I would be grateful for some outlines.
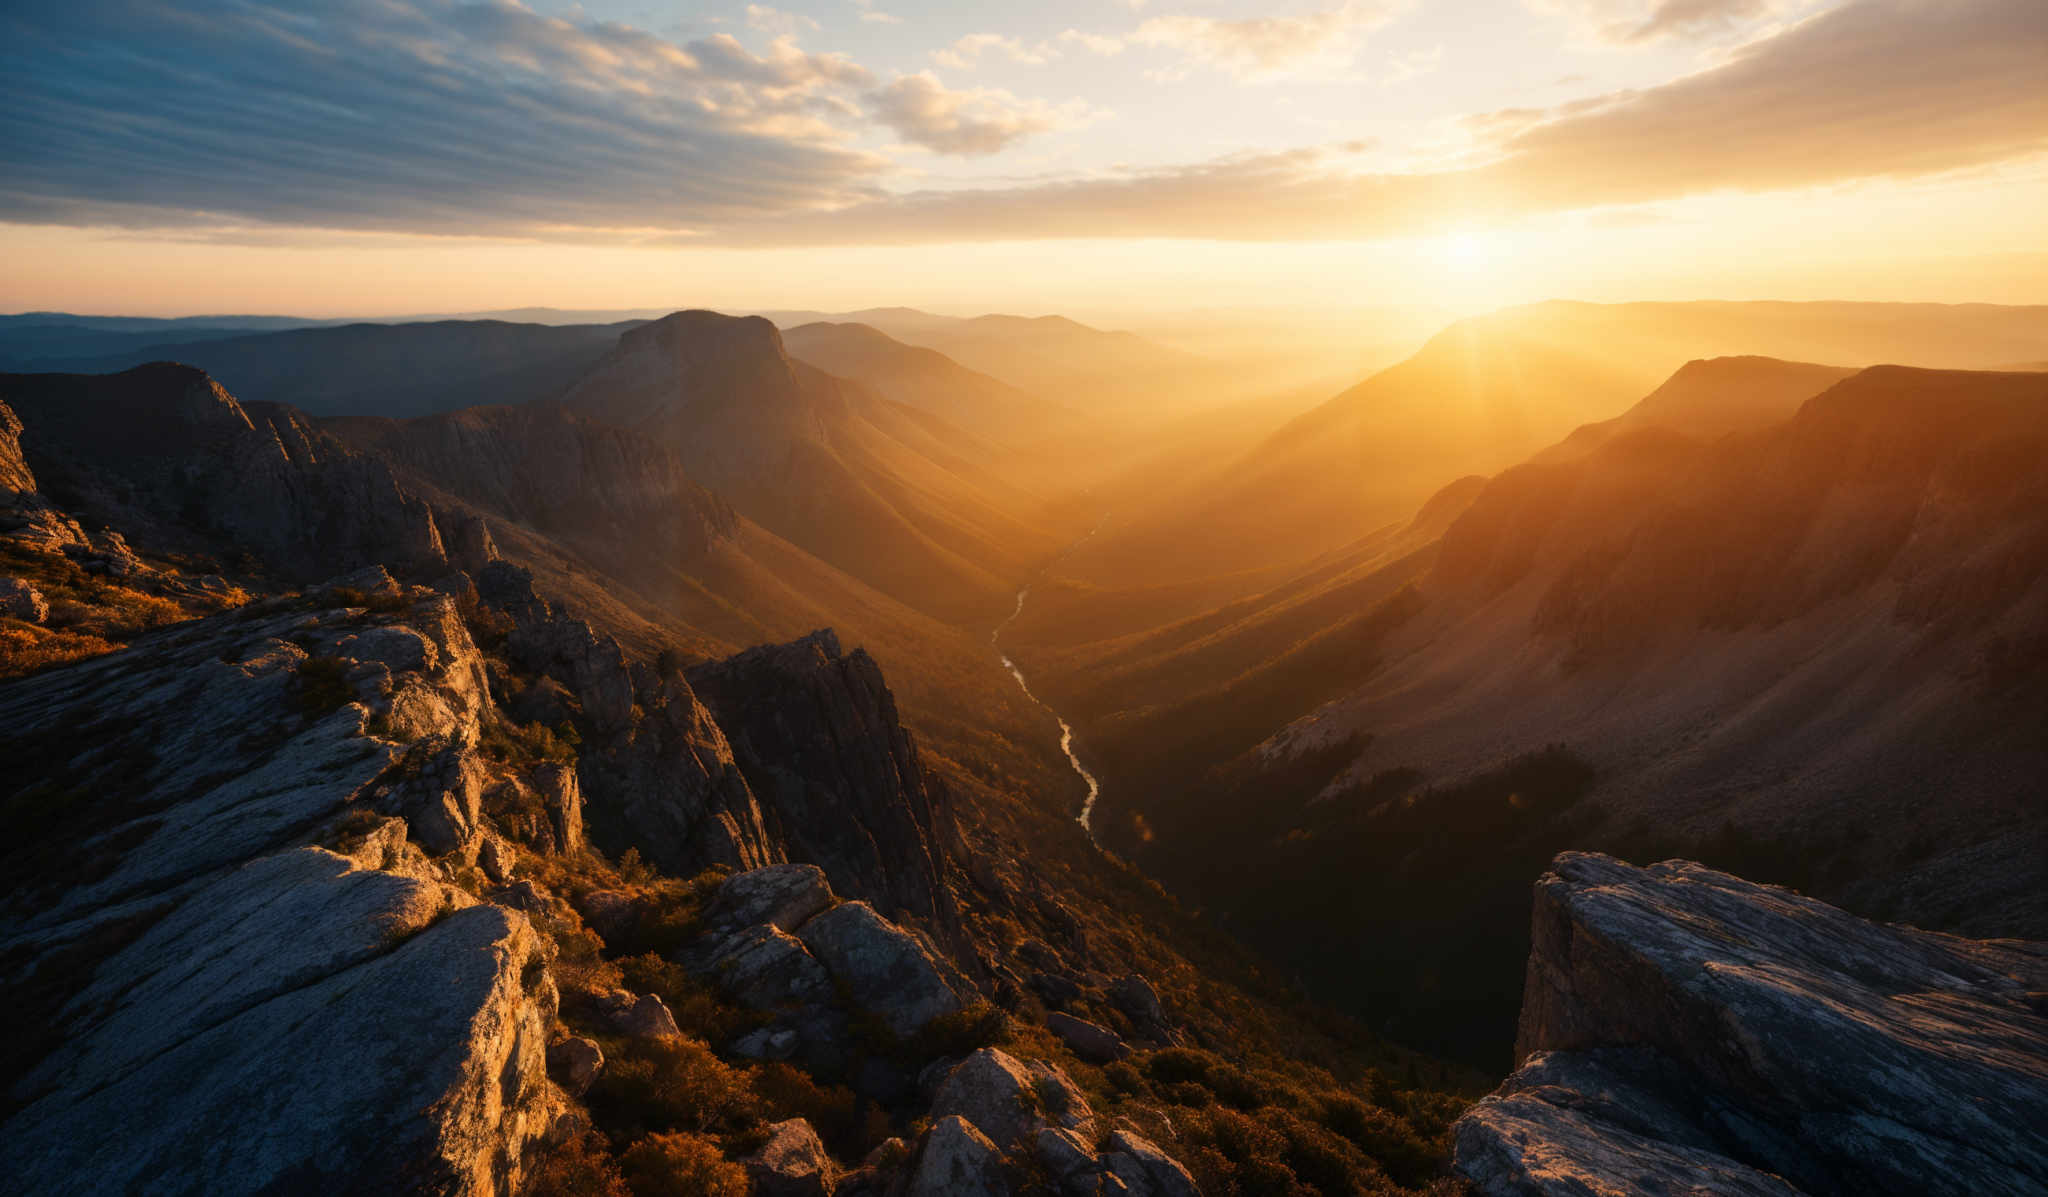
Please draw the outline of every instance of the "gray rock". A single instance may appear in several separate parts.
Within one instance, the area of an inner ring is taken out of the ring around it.
[[[772,1010],[792,1006],[819,1005],[832,1001],[836,992],[826,971],[797,938],[765,924],[735,934],[721,944],[708,969],[722,991],[739,1003],[755,1010]]]
[[[1583,1184],[1694,1186],[1707,1191],[1849,1193],[2020,1194],[2048,1188],[2048,1025],[2027,995],[2048,987],[2048,947],[2007,941],[1980,942],[1866,922],[1819,902],[1679,861],[1639,869],[1606,857],[1568,852],[1539,883],[1518,1048],[1523,1068],[1457,1125],[1455,1167],[1489,1193],[1584,1192]]]
[[[1112,1132],[1108,1148],[1101,1157],[1102,1166],[1136,1197],[1199,1197],[1199,1190],[1190,1174],[1180,1163],[1143,1136],[1125,1128]]]
[[[1002,1152],[970,1123],[957,1116],[940,1116],[919,1145],[906,1185],[906,1197],[1007,1197],[1011,1190],[1002,1170]]]
[[[510,845],[494,834],[486,834],[480,841],[477,857],[477,862],[487,879],[494,884],[503,885],[510,881],[516,865],[516,857]]]
[[[798,938],[862,1008],[880,1017],[895,1035],[912,1035],[933,1018],[960,1010],[961,1002],[918,940],[883,918],[864,902],[846,902],[806,922],[798,929]]]
[[[788,932],[832,906],[835,898],[822,870],[811,864],[781,864],[735,874],[722,883],[704,915],[704,923],[713,933],[726,932],[764,924]]]
[[[1055,1012],[1046,1016],[1045,1025],[1082,1059],[1097,1063],[1105,1063],[1121,1059],[1129,1054],[1129,1049],[1115,1032],[1099,1024],[1063,1013]]]
[[[0,614],[31,623],[40,624],[48,618],[50,604],[38,588],[20,577],[0,577]]]
[[[605,1061],[601,1048],[592,1040],[580,1037],[568,1037],[557,1041],[549,1047],[546,1059],[551,1074],[568,1094],[579,1097],[587,1093],[602,1070]]]
[[[1084,1140],[1094,1132],[1094,1117],[1083,1094],[1061,1070],[1035,1060],[1027,1064],[996,1048],[984,1048],[967,1057],[949,1073],[932,1100],[932,1116],[956,1115],[963,1117],[1006,1151],[1031,1144],[1039,1130],[1048,1126],[1077,1132]]]
[[[794,1055],[801,1039],[795,1030],[787,1028],[761,1027],[740,1036],[727,1046],[732,1054],[751,1059],[782,1060]]]
[[[796,1118],[767,1126],[768,1141],[762,1148],[743,1161],[756,1197],[828,1197],[837,1181],[837,1169],[811,1125],[804,1119]]]
[[[1062,1185],[1085,1174],[1100,1171],[1101,1167],[1087,1141],[1074,1132],[1060,1128],[1046,1127],[1039,1130],[1034,1141],[1035,1154],[1050,1176]]]
[[[679,1038],[681,1032],[666,1004],[655,994],[644,994],[635,999],[614,1016],[613,1024],[621,1033],[640,1038]]]
[[[393,1191],[429,1181],[440,1191],[485,1196],[515,1185],[524,1146],[547,1130],[561,1100],[544,1075],[545,1030],[556,1014],[554,988],[544,968],[546,945],[517,913],[480,905],[445,915],[449,892],[409,879],[362,869],[317,848],[260,859],[201,890],[98,968],[61,1051],[40,1067],[31,1087],[37,1094],[0,1134],[0,1166],[22,1191],[87,1194],[160,1188],[171,1177],[180,1192],[241,1193],[311,1186],[326,1191]],[[108,1127],[120,1127],[119,1150],[107,1149]],[[261,1134],[250,1123],[251,1110],[262,1110]]]

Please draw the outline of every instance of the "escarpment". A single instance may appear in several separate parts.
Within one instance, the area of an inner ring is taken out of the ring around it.
[[[1455,1167],[1485,1194],[1669,1191],[1835,1195],[1867,1193],[2022,1194],[2048,1187],[2048,1137],[2038,1113],[2048,1107],[2048,946],[2020,941],[1976,941],[1863,921],[1822,903],[1679,861],[1639,869],[1596,854],[1567,853],[1537,885],[1533,938],[1517,1051],[1521,1068],[1458,1124]]]

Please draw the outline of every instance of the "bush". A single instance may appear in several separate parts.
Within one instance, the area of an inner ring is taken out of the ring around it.
[[[633,1144],[622,1156],[623,1173],[633,1197],[747,1197],[750,1185],[744,1168],[725,1159],[717,1144],[707,1136],[685,1133],[655,1133]]]
[[[634,1197],[634,1193],[627,1188],[616,1164],[607,1152],[603,1135],[589,1132],[558,1147],[541,1159],[532,1174],[527,1191],[528,1197]]]
[[[291,688],[291,700],[305,721],[312,722],[333,712],[354,699],[353,689],[346,680],[348,664],[340,658],[325,656],[312,656],[300,663]]]
[[[691,1038],[636,1039],[606,1046],[607,1065],[588,1100],[594,1118],[606,1131],[633,1139],[644,1133],[669,1131],[724,1132],[746,1129],[758,1121],[755,1099],[744,1073],[720,1061],[707,1045]]]

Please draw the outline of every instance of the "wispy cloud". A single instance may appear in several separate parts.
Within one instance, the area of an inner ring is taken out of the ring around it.
[[[1024,137],[1086,122],[1096,114],[1079,102],[1055,107],[1040,101],[1024,101],[1007,91],[986,88],[950,90],[929,72],[903,76],[867,94],[873,117],[910,143],[945,155],[989,155]]]
[[[1409,7],[1409,0],[1348,0],[1336,7],[1295,15],[1277,15],[1234,20],[1183,14],[1157,16],[1146,20],[1127,39],[1135,44],[1179,51],[1183,60],[1167,74],[1180,75],[1196,66],[1210,67],[1243,79],[1254,80],[1340,70],[1352,64],[1365,35],[1389,23]]]
[[[934,64],[956,70],[968,70],[985,54],[993,54],[1013,62],[1026,65],[1044,65],[1057,55],[1057,51],[1043,43],[1033,46],[1016,37],[991,33],[977,33],[963,36],[947,47],[931,53]]]
[[[1564,16],[1571,20],[1581,36],[1594,42],[1622,46],[1637,45],[1673,38],[1713,37],[1747,29],[1813,5],[1817,0],[1525,0],[1529,7],[1539,12]]]

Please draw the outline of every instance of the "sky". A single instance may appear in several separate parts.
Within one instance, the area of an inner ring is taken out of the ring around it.
[[[1106,316],[1161,308],[1434,306],[1471,310],[1539,299],[1822,298],[2048,303],[2048,2],[2009,0],[1051,0],[1026,6],[883,0],[788,0],[784,4],[407,0],[8,0],[0,30],[0,308],[162,315],[263,311],[328,316],[553,307],[853,308],[885,304]]]

